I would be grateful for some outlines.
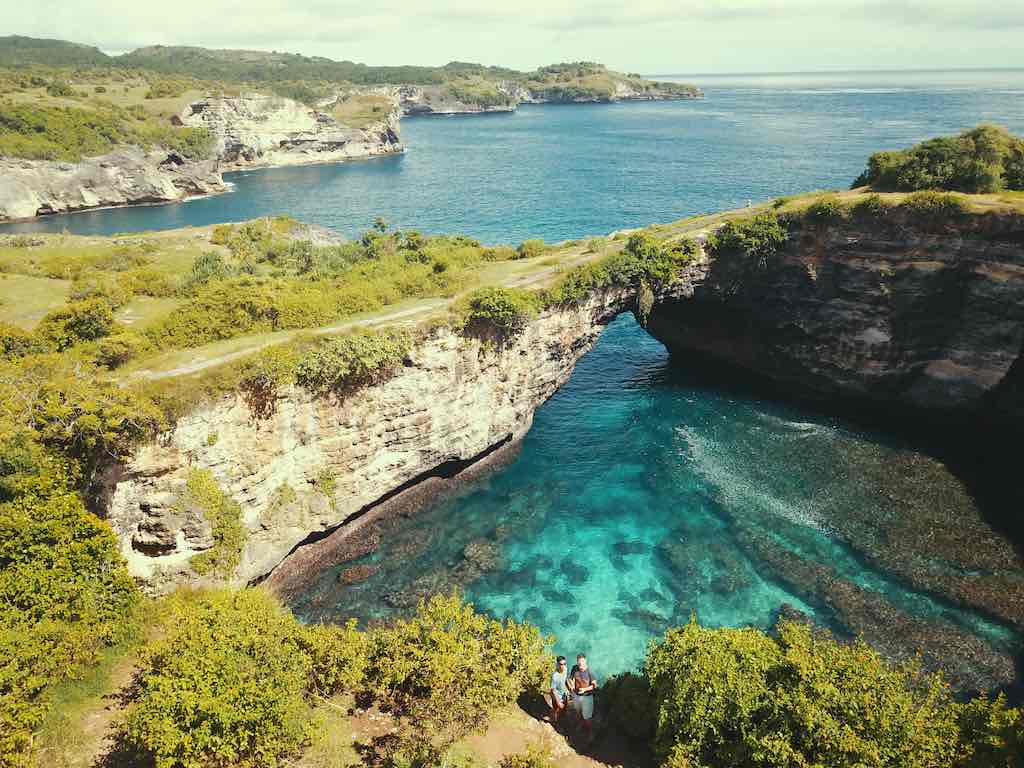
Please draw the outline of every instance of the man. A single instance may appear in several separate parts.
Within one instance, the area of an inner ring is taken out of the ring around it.
[[[551,677],[551,708],[550,721],[556,725],[561,715],[565,710],[569,694],[567,686],[567,662],[565,656],[558,656],[556,662],[556,668]]]
[[[584,654],[578,654],[577,661],[570,674],[570,686],[575,694],[583,729],[589,741],[593,739],[594,691],[597,687],[597,680],[589,669],[587,659]]]

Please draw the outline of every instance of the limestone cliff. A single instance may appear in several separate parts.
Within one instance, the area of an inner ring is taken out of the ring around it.
[[[181,501],[190,470],[207,469],[242,508],[248,541],[233,580],[243,582],[265,575],[310,534],[323,534],[373,507],[396,491],[438,473],[447,473],[497,446],[517,441],[531,426],[534,409],[553,394],[600,335],[603,325],[634,302],[631,292],[613,291],[596,296],[584,306],[545,313],[512,341],[497,345],[441,329],[415,347],[402,369],[387,382],[338,399],[317,398],[296,387],[280,393],[273,416],[263,421],[254,419],[242,395],[228,397],[181,420],[169,435],[142,448],[126,466],[114,468],[109,475],[107,516],[120,538],[131,572],[158,591],[173,584],[199,580],[188,565],[192,555],[212,545],[210,524],[201,511]]]
[[[87,158],[77,163],[0,158],[0,220],[23,219],[51,213],[64,213],[93,208],[136,204],[174,202],[193,196],[222,192],[226,189],[215,161],[192,161],[175,152],[164,150],[147,151],[131,145],[98,157]]]
[[[362,128],[352,128],[341,123],[330,114],[285,98],[254,93],[246,93],[236,97],[211,97],[192,103],[181,116],[181,122],[188,126],[206,128],[215,136],[217,157],[230,167],[271,166],[333,162],[403,152],[399,131],[400,112],[397,105],[379,121]]]
[[[899,404],[927,410],[976,415],[1024,428],[1024,216],[1007,214],[974,215],[938,224],[911,220],[905,213],[893,211],[880,218],[848,218],[818,226],[804,221],[793,226],[785,250],[761,269],[724,256],[712,263],[706,279],[692,295],[658,301],[651,313],[647,329],[683,360],[697,353],[767,376],[797,393],[811,393],[823,397],[846,396],[888,405]]]

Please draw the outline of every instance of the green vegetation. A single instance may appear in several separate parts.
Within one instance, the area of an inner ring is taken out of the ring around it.
[[[186,157],[197,159],[209,156],[213,146],[212,136],[203,128],[174,127],[143,115],[142,120],[127,110],[109,105],[83,107],[36,105],[0,102],[0,155],[38,160],[78,161],[84,157],[104,154],[121,145],[137,145],[146,148],[158,146],[177,151]]]
[[[1013,135],[1003,128],[991,125],[982,125],[953,137],[940,137],[928,140],[906,150],[881,152],[872,155],[863,174],[854,182],[854,186],[868,185],[879,191],[949,190],[970,193],[992,193],[1004,190],[1024,190],[1024,139]]]
[[[890,665],[861,641],[846,646],[804,624],[781,623],[773,636],[754,629],[707,629],[692,621],[685,627],[673,629],[649,648],[642,675],[629,677],[631,709],[616,714],[640,719],[631,725],[635,734],[653,733],[652,750],[664,767],[762,766],[1011,766],[1024,756],[1024,731],[1020,711],[1006,707],[1004,699],[977,699],[965,705],[954,701],[942,679],[922,673],[914,663]],[[621,679],[612,699],[616,706],[624,700]]]
[[[536,688],[551,662],[548,643],[533,626],[486,619],[456,597],[435,597],[420,605],[416,615],[391,627],[361,633],[353,625],[304,627],[263,591],[250,589],[181,595],[171,599],[170,617],[164,623],[165,636],[144,652],[137,701],[129,714],[126,731],[128,742],[162,768],[236,764],[273,765],[308,742],[320,723],[311,711],[316,700],[344,691],[372,696],[404,726],[380,747],[389,765],[436,765],[456,740],[483,725],[490,714],[512,702],[524,689]]]
[[[0,656],[4,661],[0,666],[0,765],[18,765],[48,713],[50,693],[62,682],[80,676],[85,668],[97,661],[103,650],[131,638],[136,628],[135,611],[141,598],[121,559],[116,539],[106,524],[87,511],[74,488],[82,475],[76,463],[41,445],[35,433],[9,420],[11,392],[4,392],[4,412],[0,414]]]
[[[106,66],[111,58],[95,47],[60,40],[35,38],[13,35],[0,38],[0,67],[23,67],[32,63],[55,67],[88,68]]]
[[[523,331],[532,319],[536,317],[540,308],[540,297],[536,292],[510,288],[480,288],[466,299],[461,319],[461,325],[467,332],[475,334],[486,334],[492,331],[497,333],[500,338],[509,338],[517,335]]]
[[[544,292],[542,299],[546,306],[558,306],[576,304],[584,301],[596,291],[616,287],[640,289],[644,284],[649,287],[667,285],[677,278],[680,271],[690,262],[697,252],[696,246],[690,239],[663,244],[650,232],[638,232],[629,236],[624,248],[597,261],[571,270],[565,274],[553,288]]]
[[[211,526],[213,544],[211,548],[191,557],[191,567],[198,575],[208,575],[221,578],[228,578],[239,564],[247,533],[241,521],[241,508],[220,487],[209,470],[193,469],[188,475],[185,489],[175,505],[182,509],[198,510]]]
[[[400,365],[408,353],[411,345],[411,337],[403,333],[361,331],[325,340],[315,346],[299,361],[295,373],[296,382],[313,393],[337,392],[364,386],[381,381],[391,371]]]

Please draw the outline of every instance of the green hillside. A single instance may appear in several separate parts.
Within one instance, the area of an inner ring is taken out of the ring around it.
[[[0,67],[16,67],[28,64],[37,64],[53,67],[64,67],[85,68],[111,66],[112,59],[95,47],[61,40],[43,39],[13,35],[0,38]]]

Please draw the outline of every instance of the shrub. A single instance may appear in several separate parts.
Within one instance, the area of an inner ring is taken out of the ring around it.
[[[469,296],[462,312],[462,326],[471,333],[484,333],[495,330],[501,337],[506,338],[517,335],[525,329],[531,320],[537,316],[540,306],[540,297],[534,292],[521,289],[495,287],[478,289]]]
[[[153,435],[165,426],[162,414],[148,397],[100,378],[94,366],[82,361],[75,361],[56,354],[44,354],[0,364],[0,421],[5,419],[14,425],[31,428],[41,442],[83,462],[88,474],[100,463],[127,457],[137,442]]]
[[[800,624],[780,624],[777,639],[754,629],[704,629],[693,620],[685,627],[668,631],[664,640],[651,646],[644,667],[658,712],[654,748],[659,759],[675,759],[675,764],[700,766],[811,765],[919,766],[924,765],[950,765],[956,753],[956,716],[945,685],[938,679],[922,675],[914,665],[891,666],[862,642],[847,647]]]
[[[131,293],[126,287],[124,282],[108,275],[99,274],[78,277],[71,285],[69,297],[71,301],[80,301],[88,299],[103,299],[115,310],[127,304],[131,297]]]
[[[37,336],[9,323],[0,322],[0,358],[7,359],[22,357],[26,355],[42,353],[48,350],[48,345]]]
[[[826,196],[820,198],[814,202],[805,210],[804,215],[805,220],[815,224],[829,224],[841,219],[845,212],[844,208],[840,200],[835,196]]]
[[[537,239],[529,239],[522,242],[517,248],[515,254],[515,258],[519,259],[532,258],[542,255],[546,249],[546,245],[543,240]]]
[[[47,94],[54,97],[61,97],[70,98],[76,95],[72,86],[64,80],[53,80],[46,87]]]
[[[526,752],[504,756],[498,764],[498,768],[558,768],[559,763],[554,760],[549,748],[531,745]]]
[[[611,722],[622,732],[638,743],[648,744],[654,735],[657,715],[657,711],[647,678],[634,672],[627,672],[609,678],[602,687],[601,692],[602,701],[606,707]]]
[[[397,714],[408,716],[423,731],[436,737],[436,744],[447,747],[467,734],[482,727],[491,713],[514,702],[524,689],[539,689],[553,661],[548,649],[551,641],[531,625],[497,621],[477,613],[456,595],[434,597],[420,604],[415,616],[376,632],[371,653],[368,683],[385,705]]]
[[[956,136],[934,138],[903,151],[878,152],[869,158],[867,170],[854,182],[855,186],[868,185],[880,191],[911,191],[935,189],[976,193],[989,193],[1007,189],[1024,189],[1020,163],[1024,153],[1024,140],[997,126],[981,125]]]
[[[156,768],[203,768],[228,765],[276,766],[281,756],[296,749],[308,738],[310,711],[304,697],[311,662],[304,648],[301,628],[290,613],[261,590],[249,589],[237,591],[215,591],[173,599],[171,617],[165,624],[166,636],[146,649],[141,658],[137,703],[127,717],[126,734],[130,742],[153,758]]]
[[[853,206],[851,210],[855,217],[864,218],[882,218],[892,209],[879,194],[869,194],[858,200]]]
[[[302,357],[296,369],[296,382],[313,393],[337,392],[381,381],[402,363],[411,345],[411,340],[406,333],[359,331],[322,341]]]
[[[96,359],[97,363],[111,369],[118,367],[151,349],[151,345],[145,337],[130,331],[124,331],[101,339],[97,344]]]
[[[210,251],[201,254],[195,258],[190,273],[183,279],[182,290],[186,292],[194,292],[197,288],[206,284],[213,280],[223,280],[237,273],[237,270],[226,262],[220,253]]]
[[[1024,765],[1024,714],[1019,709],[1007,707],[1005,696],[1001,695],[991,699],[986,696],[980,696],[963,705],[959,712],[959,723],[962,753],[957,765],[965,768],[1010,768],[1014,766]]]
[[[908,195],[899,206],[913,217],[929,220],[945,220],[959,217],[967,212],[967,205],[962,198],[954,194],[931,191],[919,191]]]
[[[49,345],[61,351],[83,341],[95,340],[109,334],[114,327],[114,317],[109,302],[99,298],[92,298],[70,303],[45,315],[36,328],[36,334]]]
[[[301,647],[311,660],[310,689],[319,695],[327,697],[342,691],[357,691],[363,688],[366,678],[371,642],[370,635],[358,630],[356,620],[349,620],[345,625],[339,626],[314,625],[306,628],[300,639]]]
[[[728,221],[709,238],[707,247],[710,255],[715,258],[731,255],[739,255],[763,269],[767,266],[769,260],[780,253],[788,238],[788,233],[784,225],[774,213],[768,212],[744,220]]]
[[[133,632],[132,616],[140,596],[121,559],[117,541],[108,526],[86,510],[79,496],[70,489],[79,477],[73,465],[41,447],[27,429],[0,429],[0,560],[0,698],[0,765],[29,765],[28,752],[49,708],[48,698],[52,688],[96,661],[101,648],[120,642]]]
[[[180,96],[185,90],[185,86],[181,82],[172,80],[159,80],[151,84],[145,95],[145,99],[156,99]]]
[[[230,577],[239,564],[247,536],[247,532],[241,520],[241,507],[223,491],[209,470],[194,469],[189,472],[184,490],[177,502],[177,507],[198,509],[211,526],[213,543],[211,548],[192,556],[190,565],[197,574],[225,578]]]
[[[511,260],[516,258],[516,251],[510,246],[501,245],[490,247],[483,250],[481,257],[484,261],[490,262]]]

